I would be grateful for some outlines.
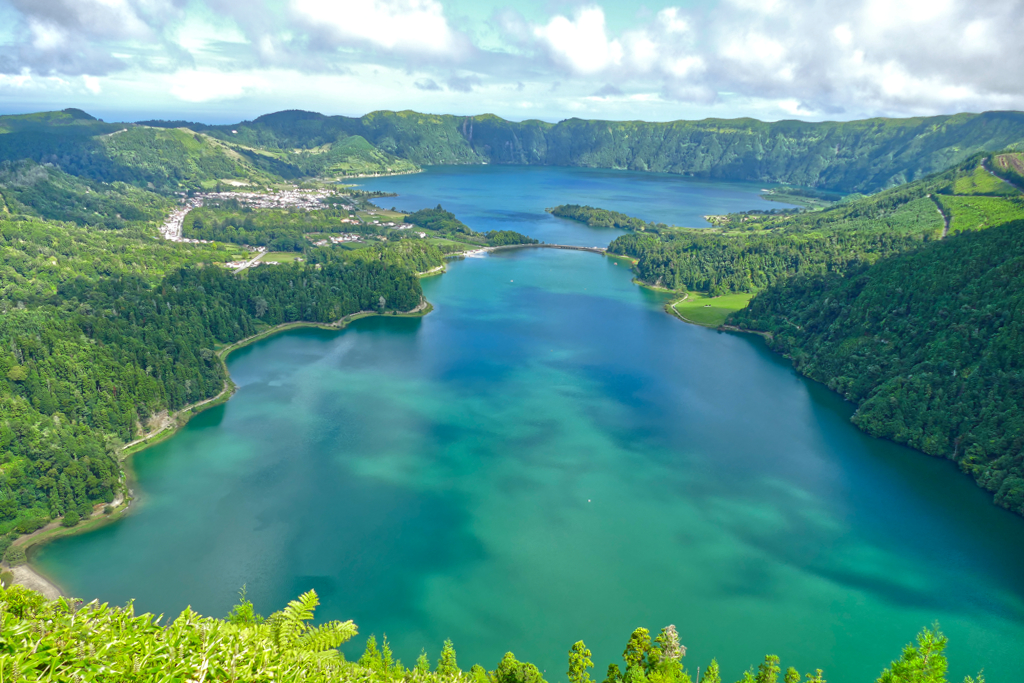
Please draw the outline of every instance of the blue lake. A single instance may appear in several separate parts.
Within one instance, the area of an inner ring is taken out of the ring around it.
[[[627,266],[593,253],[529,249],[452,262],[446,274],[422,281],[435,310],[423,319],[364,318],[340,333],[302,329],[261,341],[230,356],[229,369],[240,390],[228,403],[199,415],[174,438],[134,457],[142,501],[134,515],[92,534],[58,541],[39,552],[37,563],[75,595],[121,603],[135,597],[136,609],[175,615],[188,604],[204,614],[226,615],[242,584],[265,615],[311,587],[321,595],[320,618],[355,619],[362,635],[345,652],[357,657],[368,634],[387,635],[398,656],[410,666],[423,647],[434,661],[445,638],[453,639],[463,669],[477,662],[492,670],[507,650],[541,667],[549,681],[565,680],[566,650],[580,638],[593,650],[598,681],[637,626],[678,625],[691,674],[716,657],[730,682],[770,652],[804,672],[821,667],[830,683],[871,681],[922,627],[938,620],[950,639],[951,681],[984,668],[989,682],[1017,680],[1024,658],[1024,521],[1001,510],[951,464],[865,435],[848,423],[853,408],[830,391],[800,377],[758,339],[689,326],[663,313],[664,296],[633,285]],[[754,186],[697,181],[675,176],[557,168],[459,167],[364,182],[363,188],[400,192],[380,204],[411,210],[441,203],[477,230],[515,229],[548,242],[604,246],[617,234],[554,218],[543,210],[561,203],[591,204],[666,223],[703,226],[702,215],[765,207]]]

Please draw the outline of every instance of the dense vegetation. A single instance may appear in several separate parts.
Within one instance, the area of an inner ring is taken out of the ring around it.
[[[610,243],[609,252],[637,259],[636,270],[642,282],[677,290],[697,290],[716,295],[734,292],[756,292],[790,276],[845,272],[853,264],[870,263],[944,237],[946,218],[950,219],[949,234],[982,229],[1024,216],[1024,198],[1004,195],[1008,186],[982,168],[985,159],[976,156],[954,169],[870,196],[852,195],[824,210],[804,212],[751,212],[715,217],[715,229],[668,228],[599,209],[571,205],[554,208],[552,213],[598,225],[607,224],[636,231]],[[976,191],[975,195],[953,194],[959,192]]]
[[[472,236],[476,234],[472,229],[461,221],[452,213],[445,210],[440,204],[432,209],[422,209],[406,216],[405,220],[409,223],[428,230],[434,231],[441,235],[457,237],[462,236]]]
[[[137,435],[151,416],[214,396],[222,390],[227,377],[215,349],[273,325],[293,321],[331,322],[356,311],[408,310],[420,304],[420,286],[409,269],[380,260],[256,268],[239,277],[205,263],[228,260],[232,253],[216,246],[174,244],[144,235],[92,230],[16,216],[0,223],[0,271],[2,278],[0,329],[0,457],[4,466],[0,479],[0,534],[29,531],[72,510],[79,518],[91,515],[93,505],[112,501],[121,474],[114,458],[119,445]]]
[[[364,226],[360,223],[340,223],[349,217],[349,209],[336,209],[326,208],[314,211],[275,209],[254,209],[239,206],[237,202],[229,200],[214,206],[207,206],[192,210],[183,221],[183,233],[184,237],[254,246],[264,246],[273,251],[301,251],[311,246],[309,233],[328,234],[353,233],[375,234],[380,231],[372,226]]]
[[[121,182],[148,189],[164,192],[212,187],[220,179],[251,180],[262,184],[278,177],[260,169],[238,151],[211,137],[186,130],[143,127],[132,124],[108,124],[97,121],[84,113],[71,125],[58,118],[33,120],[31,124],[12,120],[20,117],[0,117],[0,137],[0,161],[19,162],[25,160],[51,165],[68,174],[90,180],[110,183]]]
[[[997,504],[1024,515],[1024,354],[1024,221],[1017,221],[983,231],[963,234],[872,266],[858,265],[843,276],[834,273],[792,278],[756,296],[747,309],[732,316],[733,325],[772,332],[771,347],[792,357],[798,370],[821,381],[859,405],[853,421],[867,431],[955,461],[983,487],[994,493]]]
[[[666,224],[649,224],[644,220],[618,212],[587,206],[570,204],[558,206],[547,210],[555,216],[583,222],[592,227],[604,227],[643,232],[649,229],[655,230],[667,228]]]
[[[358,634],[352,621],[333,621],[312,627],[318,596],[310,590],[264,620],[244,597],[225,619],[203,617],[189,608],[164,627],[152,614],[136,614],[131,604],[123,608],[64,599],[52,601],[19,586],[0,590],[0,628],[4,635],[0,648],[0,680],[91,681],[98,683],[132,683],[146,681],[328,682],[351,681],[446,683],[546,683],[539,668],[508,651],[492,671],[476,664],[466,671],[460,668],[453,642],[446,640],[433,668],[425,651],[411,668],[396,660],[385,637],[380,646],[372,635],[360,660],[348,663],[336,648]],[[694,683],[683,663],[686,651],[674,626],[667,626],[654,639],[646,627],[632,632],[622,656],[624,666],[609,664],[605,683]],[[945,649],[949,640],[935,628],[923,630],[882,673],[876,683],[945,683],[948,666]],[[800,672],[789,666],[784,673],[779,657],[768,654],[762,663],[744,673],[740,683],[800,683]],[[591,683],[592,653],[581,640],[568,648],[566,678],[571,683]],[[723,683],[718,662],[714,660],[701,669],[700,683]],[[826,683],[822,670],[806,674],[806,683]],[[965,683],[984,683],[981,675],[965,679]]]
[[[1003,150],[1024,143],[1024,114],[1010,111],[921,118],[812,123],[789,121],[766,123],[751,119],[684,121],[662,123],[567,120],[554,125],[534,120],[511,122],[492,115],[465,117],[382,111],[355,118],[286,110],[229,126],[199,126],[195,128],[223,140],[266,149],[312,149],[349,136],[360,136],[382,152],[420,164],[473,164],[486,163],[579,166],[665,172],[724,179],[790,183],[798,186],[867,192],[918,179],[962,161],[979,152]]]
[[[0,164],[0,212],[27,214],[106,229],[123,229],[127,227],[140,227],[162,219],[173,205],[165,197],[139,189],[123,182],[108,184],[69,175],[50,165],[42,166],[29,161],[12,162],[3,160]]]
[[[491,231],[484,233],[489,245],[496,246],[526,245],[531,244],[537,244],[538,240],[534,239],[515,231],[507,230]]]

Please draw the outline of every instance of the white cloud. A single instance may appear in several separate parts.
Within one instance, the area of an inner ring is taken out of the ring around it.
[[[1024,54],[1018,47],[1024,19],[1024,0],[732,0],[706,6],[666,7],[620,27],[606,21],[607,0],[576,0],[574,8],[527,18],[512,9],[495,10],[486,21],[452,13],[451,0],[0,0],[0,75],[0,86],[29,102],[28,92],[72,93],[87,98],[102,87],[103,98],[142,99],[157,91],[165,102],[211,103],[210,110],[264,97],[284,109],[303,93],[280,79],[305,75],[304,83],[345,83],[345,107],[423,107],[431,109],[516,111],[517,83],[527,83],[532,113],[645,116],[635,93],[656,94],[658,111],[697,112],[702,115],[743,114],[813,118],[919,114],[1024,107]]]
[[[97,77],[88,75],[83,75],[82,80],[83,80],[83,84],[88,91],[95,95],[100,94],[102,90],[100,81]]]
[[[194,103],[237,99],[249,94],[253,91],[266,88],[268,84],[266,80],[258,74],[241,72],[237,73],[228,73],[206,70],[184,70],[176,73],[170,78],[169,89],[170,94],[182,101]]]
[[[679,8],[674,7],[670,7],[662,10],[658,13],[657,18],[666,33],[673,34],[680,34],[685,33],[690,30],[690,25],[685,19],[681,17]]]
[[[460,47],[458,39],[445,18],[443,5],[435,0],[342,0],[326,3],[321,0],[291,0],[291,10],[300,20],[312,28],[320,30],[339,43],[367,44],[398,52],[421,53],[444,55],[456,52]]]
[[[60,27],[50,23],[41,21],[33,18],[29,22],[29,26],[32,36],[32,46],[38,50],[45,51],[57,49],[61,47],[68,39],[67,32]]]
[[[579,9],[573,20],[561,15],[554,17],[545,25],[534,28],[534,34],[546,47],[553,59],[568,66],[578,74],[595,74],[621,63],[624,51],[621,43],[617,40],[609,40],[606,31],[604,11],[599,7],[592,6]]]

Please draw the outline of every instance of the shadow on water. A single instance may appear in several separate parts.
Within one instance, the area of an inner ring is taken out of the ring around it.
[[[892,604],[924,610],[975,613],[980,609],[1013,621],[1024,621],[1024,601],[1006,602],[1005,595],[1024,597],[1024,578],[1018,569],[1024,565],[1024,546],[1007,546],[1004,539],[1020,535],[1022,521],[1008,511],[995,510],[990,495],[961,473],[952,461],[931,457],[907,447],[873,437],[848,425],[856,406],[823,385],[798,374],[787,359],[771,351],[764,340],[746,335],[736,335],[748,340],[767,364],[794,375],[806,387],[813,417],[839,483],[835,492],[845,498],[853,518],[840,530],[808,524],[808,499],[781,489],[772,499],[775,511],[785,520],[773,534],[736,525],[731,532],[781,562],[850,588],[871,592]],[[866,556],[863,563],[834,563],[820,549],[856,549],[852,546],[884,548],[906,560],[906,566],[921,564],[933,567],[930,584],[924,584],[900,567],[893,567],[892,577],[882,574]],[[979,590],[964,579],[973,575],[985,575],[997,581],[1003,591]],[[847,533],[854,523],[857,529],[856,541]],[[737,590],[732,583],[723,592]],[[767,477],[753,483],[761,487]]]

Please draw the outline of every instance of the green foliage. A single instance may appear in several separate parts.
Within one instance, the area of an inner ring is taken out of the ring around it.
[[[948,664],[944,653],[949,640],[934,626],[930,629],[926,628],[919,633],[916,640],[916,646],[912,643],[905,646],[899,659],[892,662],[890,666],[883,671],[876,683],[945,683]]]
[[[27,561],[26,555],[24,547],[19,545],[20,546],[10,546],[6,551],[3,558],[5,562],[12,566],[23,564]]]
[[[2,161],[0,165],[0,191],[10,211],[106,229],[119,229],[156,225],[172,207],[169,200],[154,193],[139,189],[122,182],[108,184],[69,175],[50,165],[42,166],[29,161]]]
[[[0,311],[0,344],[0,448],[7,464],[0,476],[0,534],[14,528],[28,534],[52,517],[113,500],[121,474],[114,455],[119,445],[137,436],[150,416],[214,396],[223,389],[226,376],[214,349],[256,333],[267,326],[293,321],[330,322],[357,311],[384,308],[407,310],[420,304],[420,286],[411,271],[379,261],[262,267],[237,277],[217,267],[186,266],[193,259],[227,260],[229,254],[216,247],[176,244],[127,232],[98,232],[39,220],[0,220]]]
[[[984,229],[1014,220],[1024,219],[1024,197],[1000,197],[972,196],[966,197],[941,195],[937,197],[945,213],[951,216],[950,234]]]
[[[614,228],[635,231],[655,230],[668,227],[663,224],[650,224],[638,218],[632,217],[622,213],[588,206],[571,204],[562,205],[546,210],[555,216],[583,222],[592,227],[601,227]]]
[[[592,653],[585,645],[583,641],[577,641],[569,651],[568,668],[567,676],[570,683],[590,683],[591,679],[587,669],[592,668],[594,665],[591,659]]]
[[[700,678],[700,683],[721,683],[721,678],[718,664],[716,659],[712,659],[709,665]]]
[[[641,282],[676,290],[701,290],[716,296],[731,292],[756,292],[792,276],[838,273],[919,247],[942,236],[944,222],[935,202],[951,219],[951,233],[985,228],[1024,216],[1024,199],[1017,197],[961,197],[948,195],[956,184],[975,177],[981,161],[975,156],[954,169],[871,196],[849,199],[824,210],[798,213],[750,212],[715,218],[716,229],[669,229],[646,223],[643,231],[619,237],[609,245],[609,253],[625,255],[637,260],[636,271]],[[598,211],[589,207],[558,207],[573,215],[585,216]]]
[[[1006,182],[989,172],[983,164],[979,164],[972,173],[957,179],[953,187],[953,194],[960,195],[1007,195],[1011,196],[1018,195],[1018,191]]]
[[[407,222],[422,228],[438,232],[440,234],[450,236],[457,236],[461,235],[472,236],[477,234],[456,218],[454,214],[447,211],[439,204],[435,209],[423,209],[408,215],[404,218]]]
[[[492,246],[501,246],[527,244],[537,244],[538,240],[529,237],[518,232],[506,230],[500,231],[490,231],[485,234],[488,244]]]
[[[449,678],[458,676],[461,672],[458,668],[455,649],[450,639],[445,639],[443,646],[435,671],[440,677]]]
[[[311,625],[318,602],[317,594],[310,590],[264,621],[254,616],[242,589],[239,606],[226,621],[203,617],[188,608],[166,626],[151,614],[136,615],[132,603],[122,608],[62,598],[52,601],[18,585],[0,590],[0,673],[4,680],[51,681],[85,680],[100,683],[204,680],[248,683],[276,681],[322,683],[355,681],[447,683],[545,683],[542,674],[533,664],[520,661],[509,651],[489,675],[480,664],[463,673],[456,664],[454,646],[447,640],[436,671],[432,672],[424,651],[411,672],[393,660],[386,636],[379,650],[372,635],[358,663],[346,662],[336,648],[358,634],[352,621],[331,621],[315,627]],[[935,629],[926,629],[881,676],[878,683],[945,683],[945,637]],[[674,646],[674,629],[665,628],[652,647],[638,628],[626,649],[633,667],[644,668],[638,657],[643,651],[650,679],[676,683],[690,683],[684,671],[675,678],[658,679],[655,672],[664,658],[675,661],[684,648]],[[581,641],[570,649],[569,681],[579,683],[589,680],[590,653]],[[768,655],[755,674],[748,671],[743,680],[753,683],[775,683],[780,672],[778,656]],[[700,679],[701,683],[721,683],[717,661],[712,660]],[[607,683],[622,681],[617,665],[609,665]],[[820,670],[807,676],[808,683],[825,683]],[[799,681],[799,675],[790,667],[784,683]]]
[[[220,241],[236,244],[267,247],[272,251],[300,251],[312,245],[308,233],[335,234],[352,232],[370,234],[380,232],[376,228],[339,222],[349,216],[349,209],[330,209],[325,206],[322,210],[310,211],[274,209],[255,209],[239,206],[236,200],[221,200],[218,206],[207,206],[190,211],[183,222],[183,236],[189,238]]]
[[[227,616],[227,622],[237,626],[251,626],[263,623],[264,619],[262,616],[256,613],[253,603],[247,599],[247,592],[244,584],[239,593],[239,603],[234,606]]]
[[[355,118],[292,111],[266,115],[253,121],[227,126],[196,127],[208,134],[228,141],[275,150],[322,148],[348,136],[360,136],[381,152],[422,164],[523,164],[609,168],[676,173],[709,178],[789,183],[795,186],[869,192],[924,177],[981,152],[1003,149],[1024,140],[1024,115],[1014,111],[922,118],[810,123],[790,121],[766,123],[750,119],[686,121],[661,123],[566,120],[554,125],[534,120],[513,123],[492,115],[465,117],[382,111]]]
[[[492,675],[493,683],[546,683],[539,669],[531,663],[518,661],[512,652],[507,652]]]
[[[828,385],[859,405],[852,421],[869,433],[913,446],[927,453],[952,459],[993,495],[997,504],[1024,515],[1024,385],[1021,381],[1024,318],[1024,220],[978,232],[966,233],[875,264],[852,269],[846,274],[792,278],[754,297],[748,308],[733,315],[730,321],[742,327],[772,332],[771,347],[792,357],[797,370]]]
[[[779,665],[779,657],[775,655],[766,655],[764,662],[759,665],[755,680],[758,683],[777,683],[779,674],[781,673],[781,669]]]
[[[335,647],[356,632],[351,622],[331,622],[314,629],[306,624],[316,603],[315,594],[307,593],[265,624],[241,625],[203,617],[188,609],[165,628],[150,614],[136,615],[131,605],[120,609],[94,602],[87,605],[61,598],[50,603],[32,591],[17,586],[4,590],[0,596],[4,608],[0,617],[5,638],[0,649],[4,676],[26,680],[88,680],[103,683],[169,680],[291,681],[300,679],[317,682],[357,677],[362,670],[343,661]],[[285,641],[284,632],[296,636]]]
[[[446,251],[424,240],[414,239],[401,239],[373,245],[354,251],[347,251],[331,247],[314,249],[307,253],[306,257],[309,264],[323,264],[339,262],[381,263],[398,268],[404,268],[418,273],[422,273],[443,265]]]
[[[62,522],[62,526],[67,527],[74,527],[79,523],[80,519],[79,513],[76,510],[72,509],[66,512],[63,517]]]
[[[651,640],[648,629],[641,627],[634,630],[627,644],[622,656],[628,667],[636,667],[643,666],[646,662],[646,658],[651,648]]]

